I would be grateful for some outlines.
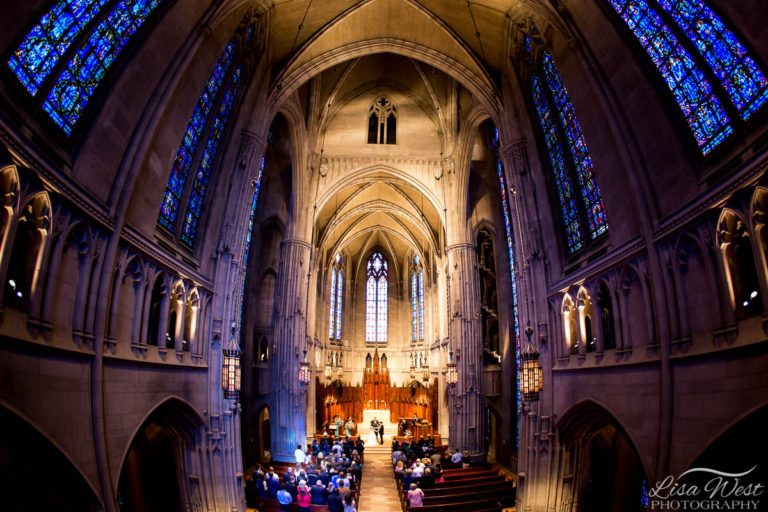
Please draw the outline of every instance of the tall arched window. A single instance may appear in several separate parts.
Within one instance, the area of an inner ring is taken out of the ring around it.
[[[19,45],[8,58],[7,64],[27,93],[34,98],[41,98],[42,108],[56,125],[67,135],[71,135],[91,99],[124,49],[146,22],[164,2],[160,0],[59,0],[46,12],[24,37]]]
[[[418,342],[425,340],[424,327],[424,271],[418,256],[414,256],[410,274],[410,288],[412,315],[412,342]]]
[[[591,157],[582,131],[569,96],[550,54],[543,51],[540,66],[530,79],[531,96],[547,150],[552,171],[564,229],[568,253],[572,254],[584,248],[588,242],[596,239],[608,232],[608,222],[599,188],[596,182]]]
[[[378,249],[370,257],[367,264],[366,297],[366,342],[377,343],[387,343],[387,337],[388,275],[388,262]]]
[[[248,14],[238,31],[225,47],[201,93],[192,113],[175,157],[161,206],[158,224],[170,232],[172,236],[191,248],[194,244],[212,170],[216,163],[223,140],[242,85],[246,80],[245,74],[248,67],[244,61],[252,46],[254,25],[247,23]],[[190,180],[191,169],[196,169]],[[183,216],[178,215],[183,211]]]
[[[768,99],[768,79],[739,39],[703,0],[607,0],[651,59],[679,106],[695,138],[701,153],[706,155],[730,136],[741,121],[746,121],[758,110],[763,107]],[[708,67],[712,78],[705,71]]]
[[[342,336],[343,289],[344,283],[343,261],[340,255],[336,255],[331,271],[330,305],[329,322],[329,340],[340,341]]]
[[[368,144],[396,144],[397,109],[388,98],[381,97],[372,104],[369,110],[368,127]]]

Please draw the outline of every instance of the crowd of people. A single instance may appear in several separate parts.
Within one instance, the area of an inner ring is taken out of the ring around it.
[[[447,468],[461,467],[469,462],[467,454],[460,451],[441,451],[436,449],[432,440],[422,437],[418,441],[410,443],[406,441],[400,442],[394,440],[392,444],[392,461],[396,478],[402,483],[402,488],[407,491],[406,497],[411,507],[423,507],[424,489],[433,488],[444,481],[443,470]]]
[[[364,446],[361,441],[350,438],[343,439],[338,437],[324,436],[319,442],[316,438],[306,449],[299,444],[294,452],[296,465],[288,468],[284,475],[278,474],[273,467],[263,468],[258,464],[252,474],[252,482],[260,499],[274,499],[280,502],[280,511],[292,511],[292,503],[296,503],[298,512],[310,512],[310,504],[327,505],[329,512],[357,512],[355,497],[362,475]]]

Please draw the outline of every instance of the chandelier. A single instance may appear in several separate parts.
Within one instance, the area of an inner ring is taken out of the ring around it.
[[[539,354],[531,340],[533,332],[530,322],[528,322],[525,331],[527,338],[527,343],[525,349],[521,355],[522,362],[520,376],[520,381],[522,400],[530,402],[539,400],[539,394],[543,386],[543,370],[539,363]]]

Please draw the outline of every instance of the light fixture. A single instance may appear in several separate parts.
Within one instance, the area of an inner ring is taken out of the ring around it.
[[[447,381],[450,386],[455,386],[458,381],[458,376],[456,364],[453,360],[453,354],[452,350],[449,354],[449,360],[447,364]]]
[[[306,385],[310,382],[311,374],[310,366],[307,360],[307,350],[306,347],[303,351],[304,360],[301,361],[298,374],[298,380],[302,385]]]
[[[231,399],[237,399],[239,396],[241,380],[241,371],[240,362],[241,350],[233,335],[228,344],[223,350],[224,359],[222,369],[222,385],[224,394],[224,398]]]
[[[753,299],[757,297],[758,293],[756,290],[754,291],[752,291],[750,295],[750,299]]]
[[[539,363],[539,354],[535,348],[531,339],[534,331],[529,321],[524,331],[527,338],[527,343],[525,349],[521,355],[522,361],[522,366],[520,374],[520,381],[522,400],[529,402],[539,400],[539,394],[543,386],[543,371]]]

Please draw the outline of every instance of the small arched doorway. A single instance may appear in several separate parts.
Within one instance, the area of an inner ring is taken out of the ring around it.
[[[260,410],[256,418],[255,430],[256,434],[255,436],[257,460],[263,463],[268,463],[271,458],[271,428],[269,407],[265,404]]]
[[[11,411],[0,405],[0,423],[3,427],[3,434],[0,438],[0,496],[2,496],[3,510],[53,510],[65,512],[93,512],[104,509],[92,489],[80,472],[69,459],[43,434],[34,427]]]
[[[571,495],[569,500],[574,506],[572,510],[580,512],[640,512],[646,510],[642,504],[647,483],[643,466],[637,451],[628,435],[611,413],[595,402],[587,401],[576,405],[564,415],[558,425],[562,445],[560,479],[564,492]]]
[[[497,462],[502,452],[500,429],[502,425],[501,419],[495,409],[489,406],[490,407],[486,407],[485,422],[485,440],[488,452],[487,458],[489,463]]]
[[[117,497],[120,511],[163,512],[187,510],[190,505],[197,500],[198,490],[191,485],[187,476],[187,464],[197,442],[198,430],[203,425],[198,415],[188,405],[177,399],[172,399],[163,403],[153,411],[136,432],[124,459],[120,474]]]

